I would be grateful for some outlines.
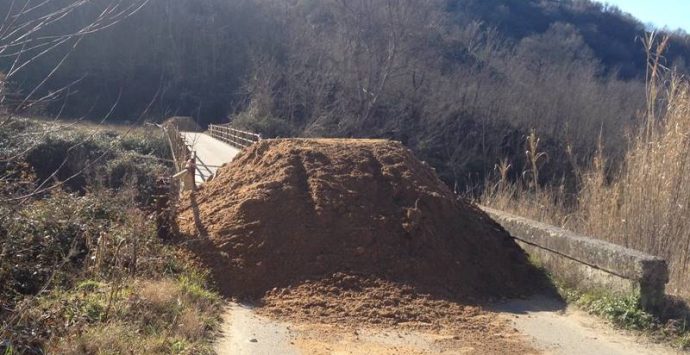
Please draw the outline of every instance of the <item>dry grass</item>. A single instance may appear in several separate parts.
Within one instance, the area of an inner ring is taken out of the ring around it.
[[[207,327],[202,318],[197,310],[191,309],[185,309],[181,314],[179,318],[176,330],[177,335],[186,339],[194,340],[203,337]]]
[[[124,323],[112,323],[89,331],[78,337],[74,341],[64,344],[55,351],[64,354],[126,354],[135,353],[139,351],[155,354],[162,354],[168,352],[169,348],[166,343],[164,337],[142,337],[135,333],[131,327]]]
[[[82,332],[54,340],[49,348],[50,352],[70,354],[123,354],[127,353],[166,354],[174,353],[197,354],[213,353],[210,344],[212,330],[218,321],[219,299],[217,295],[208,292],[204,297],[189,291],[189,279],[175,279],[166,278],[158,280],[133,280],[128,287],[115,298],[113,307],[118,310],[108,319],[99,321],[82,328]],[[101,297],[93,297],[99,293],[97,289],[83,294],[73,294],[69,296],[74,304],[81,304],[80,310],[92,310],[94,305],[102,305],[96,308],[102,311],[107,292],[101,292]],[[67,297],[57,297],[58,302]],[[95,287],[106,288],[103,284]]]
[[[142,282],[137,286],[139,287],[138,294],[141,299],[143,304],[156,310],[163,310],[171,307],[178,303],[181,296],[180,287],[170,280],[166,280],[154,281],[146,281]]]
[[[128,127],[104,127],[58,122],[52,125],[37,120],[19,119],[0,131],[0,142],[18,154],[27,150],[27,161],[12,167],[0,166],[0,244],[3,250],[0,270],[0,353],[161,353],[209,353],[214,327],[218,322],[220,299],[209,287],[205,271],[196,264],[173,239],[159,238],[152,200],[157,176],[166,172],[167,142],[159,131],[134,127],[130,133]],[[43,179],[38,172],[53,173],[55,168],[49,164],[64,161],[65,176],[70,176],[83,168],[80,164],[105,152],[109,152],[98,165],[80,175],[73,186],[65,186],[66,191],[56,188],[47,193],[33,195],[22,204],[13,204],[6,198],[32,192]],[[82,147],[77,154],[70,150],[72,146]],[[56,128],[44,135],[44,129]],[[5,179],[11,172],[13,179]]]
[[[508,183],[504,171],[498,182],[489,186],[481,200],[483,204],[553,224],[665,258],[669,263],[671,275],[668,291],[678,296],[690,297],[690,285],[687,281],[690,273],[690,84],[686,81],[674,80],[667,88],[665,111],[661,114],[655,114],[658,110],[652,106],[645,124],[633,139],[621,167],[610,173],[605,157],[600,153],[593,158],[589,167],[579,173],[580,181],[576,197],[568,199],[562,187],[538,187],[533,184],[533,179],[526,177],[526,182]],[[532,161],[538,156],[537,145],[528,142],[528,159]],[[499,171],[507,169],[507,164],[503,163]],[[651,99],[658,102],[655,92]]]
[[[192,287],[188,278],[182,278],[178,280],[165,279],[159,280],[149,280],[138,283],[136,294],[140,302],[136,307],[139,321],[148,321],[149,325],[154,325],[160,328],[167,328],[173,336],[192,342],[203,338],[209,329],[209,324],[218,309],[218,296],[200,288],[198,284]]]

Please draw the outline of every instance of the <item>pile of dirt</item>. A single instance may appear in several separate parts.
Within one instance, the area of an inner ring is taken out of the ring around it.
[[[297,343],[312,353],[337,353],[340,346],[344,353],[436,354],[441,353],[457,353],[460,348],[462,353],[472,354],[537,353],[520,333],[510,325],[508,321],[494,313],[484,311],[478,306],[465,305],[421,293],[409,285],[403,285],[369,276],[336,273],[323,279],[304,282],[294,287],[281,288],[268,291],[261,301],[260,314],[288,321],[298,327],[317,328],[312,337],[301,335]],[[371,334],[381,334],[377,329],[390,329],[395,335],[385,343],[394,345],[394,349],[368,348],[366,339],[370,339]],[[414,334],[414,342],[409,339],[403,334]],[[326,351],[319,352],[319,347]]]
[[[485,321],[489,315],[476,306],[465,306],[419,292],[414,287],[396,283],[370,276],[355,275],[339,272],[319,280],[310,280],[289,288],[277,288],[267,292],[262,299],[261,312],[298,321],[307,321],[319,318],[323,323],[358,326],[363,324],[406,325],[412,328],[428,328],[437,329],[456,326],[480,332],[488,331],[493,323]]]
[[[192,249],[211,267],[220,288],[228,295],[243,297],[260,297],[270,290],[309,284],[310,280],[321,280],[343,273],[408,285],[419,292],[469,302],[529,294],[538,278],[523,252],[501,228],[475,207],[458,199],[438,178],[432,168],[417,159],[400,143],[382,140],[322,139],[314,140],[282,139],[262,141],[252,146],[219,172],[218,176],[198,191],[183,198],[178,219],[180,231],[190,236],[201,235]],[[336,289],[347,290],[349,278],[340,278],[336,285],[322,284]]]
[[[199,132],[203,131],[202,127],[195,121],[193,117],[185,116],[174,116],[167,119],[163,122],[163,126],[171,125],[177,127],[178,130],[183,131]]]

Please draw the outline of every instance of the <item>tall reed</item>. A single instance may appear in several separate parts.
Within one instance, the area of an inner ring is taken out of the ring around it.
[[[658,50],[663,50],[666,42],[662,39],[655,52],[651,50],[653,37],[647,37],[650,68],[650,79],[648,83],[648,108],[638,132],[631,138],[630,145],[622,163],[612,172],[601,147],[585,169],[576,168],[579,182],[575,198],[568,198],[561,186],[534,187],[535,172],[523,174],[523,180],[512,184],[506,181],[508,162],[501,162],[498,182],[488,183],[479,203],[546,222],[665,258],[670,265],[670,282],[668,288],[670,293],[690,298],[690,82],[677,77],[663,82],[658,74],[661,57]],[[526,144],[528,159],[539,156],[534,137],[527,137]],[[539,169],[535,161],[529,169]]]

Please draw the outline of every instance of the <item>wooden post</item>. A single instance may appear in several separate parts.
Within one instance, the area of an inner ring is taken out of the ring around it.
[[[171,185],[171,180],[167,177],[159,177],[156,182],[154,198],[156,207],[155,215],[157,231],[157,236],[161,239],[168,239],[171,234],[172,212],[170,203]]]

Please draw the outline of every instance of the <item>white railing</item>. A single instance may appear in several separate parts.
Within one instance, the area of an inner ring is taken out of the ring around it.
[[[240,149],[245,148],[254,143],[258,142],[262,139],[260,134],[244,131],[232,128],[227,124],[218,125],[214,124],[209,124],[209,132],[211,136],[227,143]]]
[[[202,181],[206,181],[213,175],[211,170],[196,154],[190,142],[186,142],[178,127],[172,124],[170,125],[155,125],[162,128],[168,140],[176,172],[186,168],[186,163],[190,158],[194,158],[195,168],[195,176],[200,177]]]

